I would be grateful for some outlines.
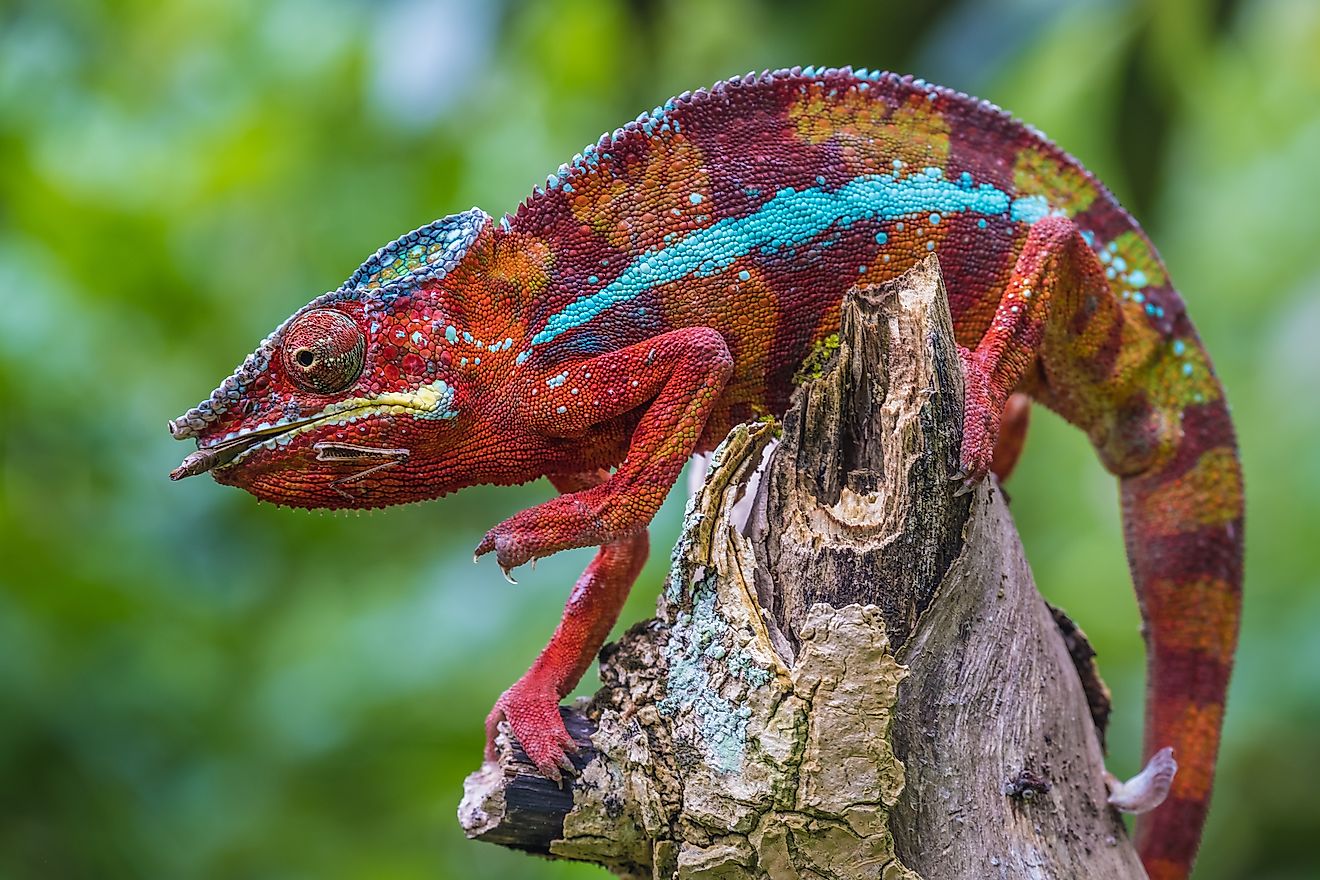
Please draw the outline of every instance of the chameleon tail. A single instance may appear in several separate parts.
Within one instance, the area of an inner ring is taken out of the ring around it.
[[[1211,792],[1226,695],[1239,626],[1243,569],[1243,491],[1234,435],[1226,403],[1207,366],[1205,401],[1183,408],[1177,443],[1149,470],[1121,479],[1121,493],[1125,538],[1144,623],[1148,674],[1144,752],[1147,757],[1171,745],[1179,768],[1166,803],[1138,820],[1137,847],[1151,880],[1182,880],[1188,876],[1199,844]]]

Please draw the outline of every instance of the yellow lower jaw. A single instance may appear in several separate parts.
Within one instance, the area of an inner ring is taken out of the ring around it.
[[[368,398],[354,398],[332,404],[310,419],[294,425],[288,430],[272,435],[269,440],[255,444],[245,449],[222,466],[228,466],[240,462],[256,449],[263,448],[270,450],[287,446],[297,436],[318,427],[355,424],[361,419],[387,415],[406,415],[425,420],[445,420],[455,418],[458,414],[452,407],[455,390],[442,379],[409,391],[388,392]]]

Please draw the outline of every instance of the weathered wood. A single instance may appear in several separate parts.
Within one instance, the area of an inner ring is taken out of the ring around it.
[[[979,492],[967,528],[964,552],[946,574],[939,599],[932,604],[899,656],[909,669],[893,729],[895,751],[904,762],[908,782],[890,821],[900,857],[923,877],[936,878],[1034,877],[1074,878],[1145,877],[1116,813],[1107,804],[1102,755],[1086,694],[1052,612],[1037,592],[1006,506],[995,492]]]
[[[784,421],[784,444],[767,481],[769,490],[764,509],[766,557],[759,569],[771,582],[762,589],[780,626],[792,639],[809,608],[819,601],[838,607],[854,602],[881,607],[891,644],[901,647],[960,548],[971,499],[952,490],[959,471],[963,383],[947,302],[934,257],[891,284],[853,291],[844,310],[835,367],[803,387]]]
[[[585,711],[597,728],[577,762],[583,772],[564,792],[541,779],[507,742],[500,764],[470,776],[460,818],[470,836],[558,857],[598,862],[621,876],[664,878],[980,878],[984,877],[1135,878],[1144,876],[1116,815],[1108,808],[1099,742],[1107,702],[1081,631],[1057,621],[1036,591],[1002,497],[991,482],[957,495],[962,385],[942,283],[934,258],[891,284],[849,294],[837,346],[828,345],[784,421],[782,443],[767,423],[737,427],[716,452],[702,490],[691,501],[656,618],[634,627],[601,654],[602,687]],[[570,712],[580,743],[591,728]]]

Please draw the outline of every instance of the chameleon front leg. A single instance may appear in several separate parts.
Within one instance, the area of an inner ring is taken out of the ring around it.
[[[526,673],[498,699],[486,722],[486,760],[496,760],[495,740],[500,720],[507,720],[522,747],[544,776],[559,782],[561,769],[572,773],[573,767],[567,755],[577,747],[565,728],[557,704],[573,690],[593,660],[618,617],[629,592],[648,556],[648,533],[643,527],[602,546],[571,592],[562,618],[549,642]],[[560,493],[572,493],[603,484],[610,478],[604,470],[549,478]]]
[[[522,401],[522,416],[527,426],[546,435],[572,438],[589,436],[592,428],[646,406],[632,436],[626,457],[606,482],[565,494],[515,515],[489,531],[477,549],[477,556],[493,551],[505,572],[522,563],[566,549],[605,544],[648,525],[696,447],[713,406],[732,371],[732,358],[723,337],[714,329],[698,327],[671,331],[639,344],[570,365]]]
[[[661,335],[650,341],[569,366],[525,398],[523,415],[529,427],[551,436],[584,437],[595,426],[647,406],[634,431],[627,456],[612,476],[603,471],[572,477],[552,478],[562,495],[512,517],[490,531],[476,550],[478,555],[495,550],[498,563],[506,571],[524,562],[572,547],[599,545],[601,550],[576,585],[558,629],[531,669],[500,698],[487,721],[487,755],[491,758],[498,721],[507,719],[525,750],[546,777],[560,779],[560,768],[572,769],[566,753],[574,748],[557,709],[559,700],[574,688],[604,641],[647,555],[646,527],[697,444],[710,411],[732,369],[732,359],[720,333],[706,328],[688,328]]]

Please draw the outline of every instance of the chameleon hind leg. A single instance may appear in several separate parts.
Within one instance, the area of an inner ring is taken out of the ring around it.
[[[558,706],[581,679],[607,637],[647,557],[649,546],[647,531],[643,528],[603,545],[574,586],[561,619],[551,639],[527,672],[498,699],[486,721],[486,759],[496,759],[495,740],[500,720],[507,720],[523,749],[545,777],[559,781],[561,770],[573,772],[567,753],[576,752],[576,745],[564,726]],[[560,493],[570,493],[603,484],[610,478],[607,470],[549,478]]]
[[[974,349],[960,348],[966,387],[964,435],[961,454],[962,469],[969,483],[978,481],[990,471],[997,457],[996,473],[1003,479],[1012,470],[1024,441],[1029,409],[1027,399],[1016,391],[1028,380],[1033,378],[1049,322],[1069,322],[1086,302],[1111,298],[1101,266],[1082,239],[1074,224],[1065,217],[1047,217],[1033,225],[1000,299],[992,322]]]
[[[962,352],[969,388],[962,468],[974,478],[990,467],[1003,407],[1011,390],[1028,381],[1036,397],[1087,432],[1106,468],[1120,478],[1125,539],[1147,643],[1146,755],[1151,759],[1148,771],[1115,794],[1114,805],[1146,813],[1138,824],[1138,851],[1152,880],[1181,880],[1187,876],[1198,847],[1213,779],[1223,708],[1240,615],[1242,539],[1242,488],[1234,438],[1224,398],[1185,314],[1174,314],[1169,333],[1161,333],[1138,311],[1126,309],[1111,292],[1101,263],[1069,219],[1050,216],[1033,225],[989,330],[974,350]],[[1205,374],[1194,382],[1183,380],[1188,370]]]

